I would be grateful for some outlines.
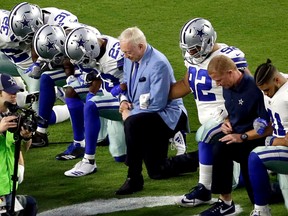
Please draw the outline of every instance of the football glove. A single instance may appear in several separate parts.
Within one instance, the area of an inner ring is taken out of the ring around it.
[[[263,135],[264,132],[266,127],[268,126],[268,124],[266,120],[262,119],[259,117],[255,119],[253,123],[253,128],[256,130],[257,134],[262,135]]]
[[[95,80],[100,80],[101,78],[100,73],[96,70],[95,69],[93,70],[92,71],[88,73],[84,73],[84,75],[83,79],[85,84],[90,84]]]
[[[42,73],[41,69],[40,64],[41,63],[37,62],[33,63],[24,73],[29,75],[28,76],[35,79],[39,79]]]

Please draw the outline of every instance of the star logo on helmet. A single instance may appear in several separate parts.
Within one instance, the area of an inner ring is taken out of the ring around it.
[[[80,35],[79,40],[72,40],[75,41],[77,44],[77,48],[78,50],[81,46],[84,47],[85,45],[89,40],[84,40],[82,35]]]
[[[47,48],[47,52],[51,51],[49,50],[52,49],[56,49],[55,45],[56,41],[57,40],[53,41],[51,41],[48,37],[47,39],[47,43],[45,45]]]
[[[24,14],[23,16],[23,20],[21,21],[17,21],[22,25],[22,29],[26,27],[29,27],[30,23],[32,19],[28,19]]]
[[[194,37],[198,36],[200,39],[201,42],[203,40],[203,36],[207,36],[206,32],[205,34],[203,30],[204,28],[204,27],[203,25],[201,29],[197,29],[195,26],[194,28],[196,32],[195,36]]]
[[[15,85],[16,83],[16,82],[12,77],[8,80],[11,84],[11,85]]]

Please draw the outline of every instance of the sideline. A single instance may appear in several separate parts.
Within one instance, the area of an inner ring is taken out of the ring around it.
[[[37,214],[39,216],[75,216],[92,215],[96,215],[102,213],[109,213],[113,212],[130,210],[137,209],[145,207],[152,207],[170,205],[175,205],[175,200],[180,196],[161,196],[155,197],[150,196],[146,197],[128,198],[119,199],[115,198],[111,199],[99,199],[89,202],[77,204],[70,206],[61,207],[59,208],[50,210]],[[242,208],[238,205],[236,205],[236,212],[238,213],[242,212]]]

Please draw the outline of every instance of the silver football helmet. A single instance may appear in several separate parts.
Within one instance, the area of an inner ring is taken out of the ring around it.
[[[61,26],[57,25],[52,25],[44,24],[35,34],[33,40],[33,46],[35,51],[38,56],[47,61],[52,61],[56,63],[56,64],[60,64],[63,60],[65,53],[64,45],[65,41],[65,37],[66,37],[64,29]]]
[[[76,22],[72,22],[68,24],[70,25],[69,26],[63,27],[67,35],[68,35],[73,29],[81,27],[85,27],[91,30],[92,32],[93,30],[93,33],[99,36],[101,35],[100,31],[96,28],[89,25],[84,24],[82,23]]]
[[[66,38],[65,45],[65,51],[66,55],[70,58],[71,63],[76,64],[92,65],[93,62],[96,62],[96,58],[99,56],[100,52],[100,46],[98,40],[98,36],[95,32],[90,29],[86,27],[78,27],[80,28],[76,28],[69,33]]]
[[[43,24],[43,18],[41,9],[36,5],[35,5],[25,2],[18,4],[11,10],[9,17],[9,26],[10,28],[13,32],[19,39],[24,41],[27,43],[31,43],[32,41],[33,36],[37,29],[39,29]]]
[[[204,61],[211,52],[216,41],[217,35],[213,27],[209,21],[205,19],[201,18],[196,18],[187,22],[182,28],[180,32],[180,47],[182,50],[182,54],[185,60],[192,64],[198,64]]]

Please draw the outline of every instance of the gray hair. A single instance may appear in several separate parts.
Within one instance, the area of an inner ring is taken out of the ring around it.
[[[120,42],[123,41],[132,43],[134,45],[143,44],[147,44],[146,38],[143,32],[137,27],[132,27],[125,29],[120,35],[118,39],[119,39]]]

